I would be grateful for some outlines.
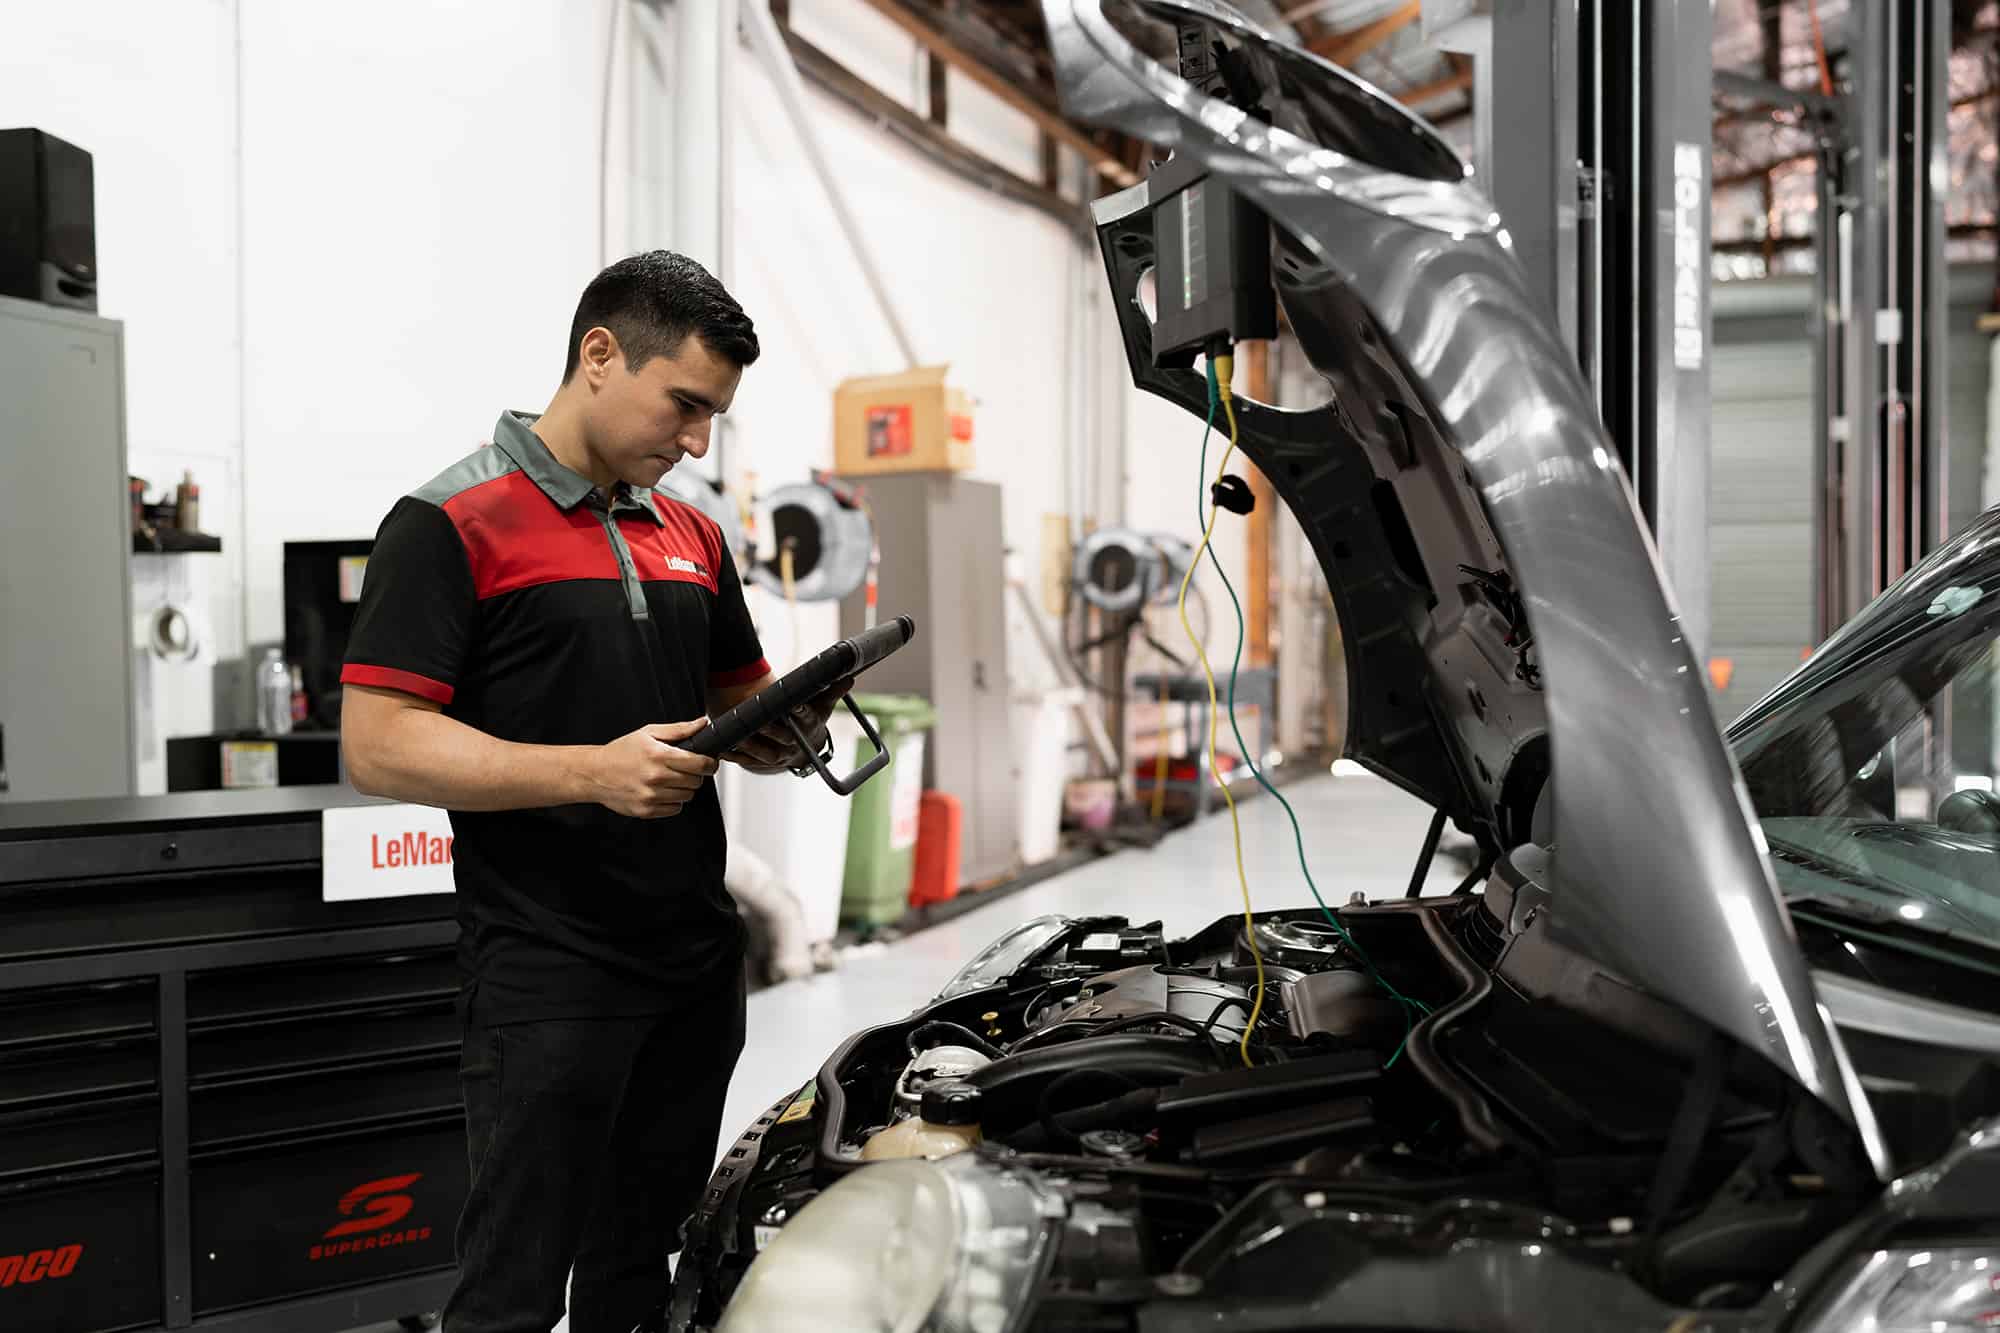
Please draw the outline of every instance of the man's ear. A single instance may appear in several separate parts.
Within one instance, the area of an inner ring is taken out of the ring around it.
[[[623,364],[623,353],[615,334],[603,326],[596,326],[584,333],[580,344],[578,369],[592,389],[601,387],[612,371]]]

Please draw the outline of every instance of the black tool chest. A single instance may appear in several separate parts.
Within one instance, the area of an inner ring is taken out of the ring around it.
[[[343,788],[283,790],[0,807],[0,1330],[71,1333],[158,1328],[324,1333],[440,1309],[453,1278],[452,1231],[467,1185],[452,950],[457,934],[449,895],[328,903],[320,897],[320,811],[363,801]]]

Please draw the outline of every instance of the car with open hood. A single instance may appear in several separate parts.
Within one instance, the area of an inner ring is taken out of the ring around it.
[[[1458,895],[1410,898],[1398,886],[1339,884],[1338,904],[1223,918],[1185,939],[1121,918],[1043,918],[1006,932],[910,1017],[856,1033],[728,1150],[685,1237],[669,1325],[744,1333],[807,1328],[992,1333],[1028,1330],[1395,1329],[1963,1330],[2000,1324],[2000,680],[2000,517],[1987,516],[1882,595],[1724,736],[1617,459],[1571,356],[1534,304],[1502,221],[1437,134],[1373,88],[1211,0],[1044,0],[1059,75],[1071,114],[1159,144],[1267,222],[1276,300],[1327,394],[1312,408],[1238,402],[1240,444],[1304,528],[1328,581],[1346,644],[1350,757],[1440,811],[1480,844],[1480,868]],[[1154,177],[1096,204],[1095,226],[1135,382],[1202,418],[1211,408],[1203,369],[1153,356]],[[937,1160],[864,1161],[865,1144],[905,1122],[976,1115],[983,1143]],[[1198,88],[1154,55],[1193,30],[1224,76]]]

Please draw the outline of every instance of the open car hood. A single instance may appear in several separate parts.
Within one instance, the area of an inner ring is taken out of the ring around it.
[[[1556,841],[1554,939],[1760,1052],[1853,1127],[1879,1167],[1885,1162],[1869,1111],[1830,1021],[1819,1007],[1735,769],[1618,461],[1571,354],[1539,314],[1500,218],[1442,139],[1376,89],[1208,0],[1043,0],[1064,100],[1071,114],[1191,157],[1270,218],[1278,303],[1331,396],[1322,407],[1289,411],[1240,400],[1241,445],[1303,525],[1325,573],[1340,617],[1350,678],[1350,755],[1448,813],[1493,848],[1526,842],[1538,799],[1548,802]],[[1196,370],[1155,368],[1140,281],[1153,264],[1148,185],[1144,181],[1094,206],[1132,373],[1139,386],[1206,416],[1206,381]],[[1128,14],[1202,25],[1232,48],[1260,91],[1256,115],[1205,95],[1139,48]]]

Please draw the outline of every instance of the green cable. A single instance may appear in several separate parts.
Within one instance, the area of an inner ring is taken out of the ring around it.
[[[1324,901],[1310,873],[1300,822],[1288,800],[1268,781],[1241,734],[1236,712],[1236,690],[1247,627],[1240,600],[1211,544],[1207,555],[1228,595],[1236,615],[1238,630],[1235,655],[1232,661],[1227,702],[1230,725],[1239,750],[1257,783],[1282,806],[1292,827],[1300,868],[1312,897],[1332,927],[1354,951],[1378,985],[1405,1008],[1406,1034],[1383,1067],[1392,1068],[1407,1044],[1410,1033],[1408,1006],[1428,1015],[1433,1011],[1427,1004],[1401,994],[1379,971]],[[1207,366],[1209,409],[1201,447],[1197,509],[1198,524],[1206,525],[1206,516],[1202,509],[1207,483],[1206,460],[1220,393],[1212,359]]]

